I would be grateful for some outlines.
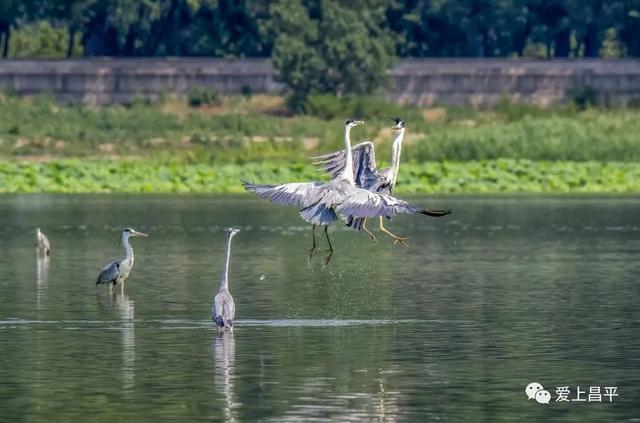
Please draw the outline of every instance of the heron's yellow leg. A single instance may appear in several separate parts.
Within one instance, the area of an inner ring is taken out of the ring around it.
[[[404,241],[408,240],[409,238],[408,237],[404,237],[398,236],[392,233],[385,228],[383,224],[383,218],[381,215],[380,220],[380,227],[381,231],[382,231],[394,239],[393,245],[394,243],[394,245],[399,242],[408,248],[409,247]]]
[[[375,235],[366,228],[367,218],[364,218],[362,229],[368,234],[371,241],[375,241],[376,239]]]

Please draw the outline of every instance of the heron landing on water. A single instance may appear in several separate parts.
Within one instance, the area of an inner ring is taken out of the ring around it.
[[[354,183],[357,187],[383,194],[392,195],[396,184],[400,161],[403,140],[405,135],[405,123],[400,117],[390,118],[396,124],[390,129],[395,135],[392,145],[391,167],[378,170],[375,157],[375,147],[372,141],[365,141],[353,146],[352,151]],[[345,170],[346,162],[346,151],[345,149],[312,158],[318,160],[313,164],[322,166],[333,178]],[[346,223],[351,228],[365,231],[373,242],[377,240],[375,236],[366,226],[367,218],[357,218],[349,216]],[[399,242],[408,247],[406,243],[407,237],[395,235],[386,229],[383,224],[383,217],[380,215],[380,228],[382,232],[394,239],[394,245]],[[442,214],[430,214],[435,217],[446,215],[448,211],[444,210]]]
[[[95,285],[104,284],[111,284],[110,287],[115,286],[120,286],[121,292],[123,292],[125,283],[134,264],[134,258],[133,249],[129,241],[129,237],[148,237],[148,235],[130,228],[127,228],[123,230],[121,237],[121,243],[125,250],[125,257],[122,259],[114,260],[104,267],[98,277]]]
[[[218,327],[219,331],[227,330],[233,332],[233,322],[235,314],[235,305],[234,300],[228,288],[228,278],[231,250],[231,244],[232,238],[241,230],[234,228],[229,228],[227,233],[226,250],[226,256],[223,269],[220,288],[214,299],[211,310],[212,319]]]
[[[41,231],[39,227],[37,227],[36,230],[36,244],[38,251],[38,252],[42,252],[47,258],[50,254],[50,244],[48,239],[46,235]]]
[[[328,254],[325,258],[325,265],[329,262],[333,253],[333,248],[328,238],[327,226],[341,218],[346,221],[352,218],[391,217],[400,214],[420,214],[430,216],[442,216],[450,213],[450,210],[431,210],[413,205],[384,193],[370,191],[355,185],[354,170],[350,132],[353,127],[364,124],[362,121],[347,120],[345,124],[344,142],[345,140],[344,168],[335,174],[331,180],[325,183],[317,182],[289,183],[278,185],[266,185],[243,182],[245,189],[256,193],[259,197],[268,199],[278,204],[299,207],[301,218],[312,224],[312,235],[313,243],[309,255],[310,259],[315,249],[315,225],[323,225],[329,246]]]

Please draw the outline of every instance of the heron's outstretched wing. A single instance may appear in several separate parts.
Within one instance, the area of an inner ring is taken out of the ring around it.
[[[388,195],[373,192],[358,188],[355,188],[337,208],[340,214],[347,219],[351,216],[356,217],[365,217],[394,216],[398,214],[422,214],[435,217],[439,217],[451,213],[451,210],[429,210],[411,204],[407,202]]]
[[[352,151],[354,178],[356,186],[361,188],[370,189],[382,176],[378,171],[376,165],[374,144],[368,140],[352,147]],[[334,178],[338,176],[344,169],[346,164],[346,150],[345,149],[311,158],[317,160],[314,164],[323,166],[326,171]]]
[[[212,311],[212,319],[219,327],[228,326],[233,326],[233,321],[235,313],[235,305],[233,299],[229,293],[220,291],[215,297]]]
[[[118,278],[119,272],[120,260],[114,260],[104,267],[98,277],[95,285],[114,282]]]
[[[282,205],[303,207],[307,205],[317,191],[324,183],[319,182],[288,183],[279,185],[266,185],[254,184],[244,181],[243,184],[246,190],[254,192],[261,198],[265,198]]]

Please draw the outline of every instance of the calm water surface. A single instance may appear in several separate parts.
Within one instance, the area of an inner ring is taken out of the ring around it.
[[[336,251],[329,266],[322,266],[322,253],[309,264],[310,232],[294,211],[245,197],[135,196],[58,196],[0,196],[0,418],[4,421],[176,421],[330,420],[401,421],[516,421],[520,420],[605,421],[640,421],[640,198],[464,198],[429,199],[430,207],[452,207],[455,214],[443,219],[397,217],[388,228],[410,236],[411,248],[395,247],[381,237],[374,245],[364,236],[334,225],[332,233]],[[231,224],[243,230],[234,240],[230,287],[237,305],[236,332],[219,337],[209,318],[211,300],[219,285],[226,227]],[[100,267],[123,252],[114,242],[125,225],[151,234],[149,239],[133,239],[137,259],[124,295],[110,296],[106,288],[93,285]],[[617,386],[619,396],[611,402],[556,402],[556,386],[570,386],[572,399],[578,386]],[[34,246],[35,226],[41,226],[52,242],[51,260],[37,262]],[[553,394],[549,405],[525,399],[524,387],[535,380]]]

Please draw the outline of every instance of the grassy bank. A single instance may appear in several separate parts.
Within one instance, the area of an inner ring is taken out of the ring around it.
[[[353,140],[372,139],[377,144],[376,155],[381,166],[389,162],[391,136],[389,116],[401,116],[407,124],[398,193],[602,192],[617,193],[640,192],[640,109],[579,109],[572,106],[549,109],[503,103],[491,110],[464,108],[422,108],[389,104],[373,98],[346,100],[320,96],[309,103],[306,114],[292,115],[287,111],[282,98],[270,96],[225,97],[207,96],[207,101],[171,100],[152,105],[137,103],[130,106],[89,107],[60,105],[43,96],[28,99],[0,94],[0,192],[241,192],[240,179],[269,183],[318,179],[323,176],[309,164],[308,156],[342,148],[342,129],[345,117],[362,117],[368,124],[353,131]]]
[[[32,192],[95,193],[101,192],[162,193],[182,192],[205,193],[221,193],[242,192],[241,179],[257,182],[270,183],[311,180],[324,178],[321,172],[306,164],[302,163],[287,167],[272,163],[224,164],[188,164],[183,162],[165,163],[149,161],[108,161],[64,159],[50,162],[0,162],[0,193]],[[438,162],[422,164],[408,163],[401,166],[397,191],[402,194],[419,193],[617,193],[640,193],[640,163],[610,162],[593,162],[539,161],[501,159],[473,162]]]
[[[400,115],[406,122],[408,130],[405,142],[404,159],[419,162],[437,160],[462,161],[507,158],[538,160],[563,160],[640,161],[640,109],[589,109],[581,111],[574,107],[544,110],[533,107],[504,103],[491,110],[430,108],[399,106],[365,98],[355,102],[326,99],[312,104],[307,115],[289,116],[281,98],[264,96],[217,98],[214,103],[198,107],[190,107],[186,100],[174,100],[155,105],[135,104],[131,106],[89,107],[57,105],[45,97],[26,99],[0,95],[0,156],[5,158],[118,157],[180,156],[190,161],[244,163],[263,160],[304,161],[308,155],[341,148],[342,127],[345,117],[358,117],[366,120],[368,124],[353,131],[353,140],[370,139],[380,145],[377,158],[388,159],[391,139],[389,115]]]

